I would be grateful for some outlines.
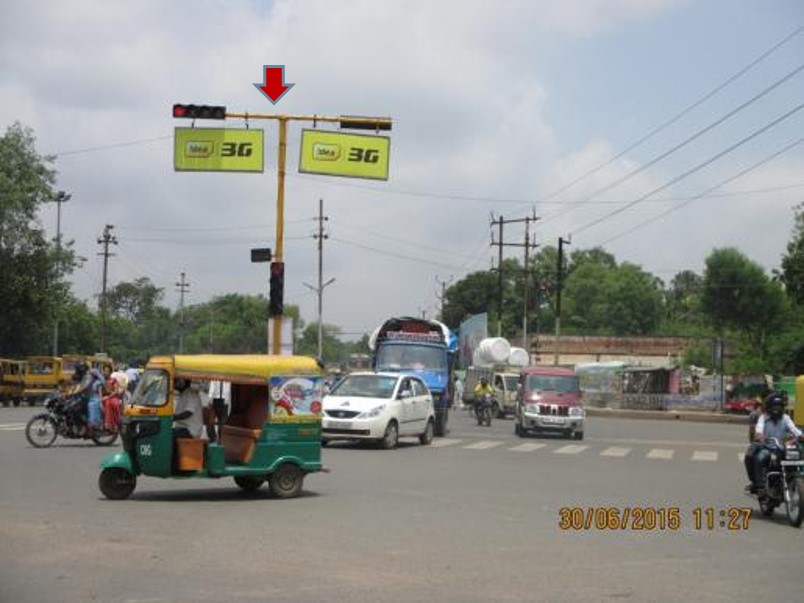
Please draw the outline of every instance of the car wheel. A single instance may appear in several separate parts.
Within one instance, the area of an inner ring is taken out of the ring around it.
[[[393,449],[397,447],[399,436],[397,422],[391,419],[386,428],[385,433],[380,442],[382,448],[388,450]]]
[[[575,440],[583,440],[584,438],[584,432],[582,431],[578,431],[574,432],[573,436]]]
[[[522,428],[520,424],[515,422],[514,427],[514,431],[515,435],[519,437],[523,437],[524,435]]]
[[[425,445],[429,445],[432,443],[434,435],[434,423],[431,418],[427,423],[425,430],[419,437],[420,444]]]

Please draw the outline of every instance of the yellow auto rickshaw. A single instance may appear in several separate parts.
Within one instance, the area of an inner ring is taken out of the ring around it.
[[[796,378],[795,385],[795,398],[791,414],[794,421],[799,427],[804,427],[804,375],[800,375]]]
[[[24,361],[8,359],[0,359],[0,401],[4,406],[8,406],[13,403],[14,406],[18,406],[22,397],[24,390],[24,370],[25,365]]]
[[[257,490],[266,480],[273,495],[280,498],[296,497],[301,492],[304,478],[308,473],[321,471],[321,403],[323,392],[323,366],[311,357],[258,355],[178,355],[152,357],[142,375],[122,418],[123,451],[109,454],[102,461],[98,487],[108,499],[126,499],[133,493],[139,475],[167,478],[210,478],[233,477],[237,486],[246,491]],[[221,399],[215,399],[212,438],[174,438],[175,382],[179,378],[203,384],[211,381],[229,383],[230,399],[227,407]]]

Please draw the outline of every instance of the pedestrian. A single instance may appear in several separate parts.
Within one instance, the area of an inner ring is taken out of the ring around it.
[[[454,380],[454,399],[457,404],[457,408],[462,409],[465,407],[463,400],[463,396],[464,386],[463,382],[458,375],[455,375]]]

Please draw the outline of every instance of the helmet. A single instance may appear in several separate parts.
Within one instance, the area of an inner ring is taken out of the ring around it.
[[[777,392],[773,392],[765,398],[765,410],[771,417],[778,418],[783,414],[786,401],[785,396]]]
[[[88,370],[88,365],[84,362],[78,362],[75,366],[73,374],[73,381],[81,381]]]
[[[485,377],[481,377],[480,382],[481,384],[486,385],[488,384],[488,378],[484,376]]]

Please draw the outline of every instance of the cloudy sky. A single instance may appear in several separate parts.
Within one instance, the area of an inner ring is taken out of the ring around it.
[[[290,125],[285,210],[286,303],[299,304],[304,320],[316,321],[318,269],[316,232],[319,198],[327,216],[322,278],[336,280],[324,289],[324,322],[340,326],[347,339],[356,339],[390,315],[438,313],[441,285],[492,266],[490,219],[539,216],[531,235],[543,246],[571,235],[573,250],[602,245],[620,260],[636,263],[667,281],[684,268],[702,272],[704,259],[713,248],[735,245],[768,270],[778,266],[791,232],[794,207],[804,199],[804,72],[804,4],[797,0],[531,0],[496,2],[469,0],[214,1],[4,0],[0,2],[0,129],[18,121],[34,128],[40,153],[56,155],[57,187],[73,194],[62,210],[62,233],[88,261],[74,276],[74,293],[87,300],[100,291],[102,267],[97,240],[106,224],[113,224],[118,241],[108,272],[111,284],[146,276],[165,290],[165,304],[178,306],[177,281],[182,270],[190,284],[188,303],[199,303],[226,292],[267,293],[266,264],[250,264],[250,248],[275,245],[277,128],[272,120],[250,125],[266,129],[265,174],[176,173],[172,163],[173,127],[189,125],[171,118],[172,103],[223,104],[232,112],[392,116],[390,179],[380,182],[299,174],[297,167],[301,124]],[[266,65],[284,65],[286,81],[296,85],[273,107],[254,86]],[[523,243],[525,226],[513,223],[504,229],[505,243]],[[55,235],[55,210],[42,212],[42,225]],[[505,254],[522,257],[522,247],[508,247]]]

